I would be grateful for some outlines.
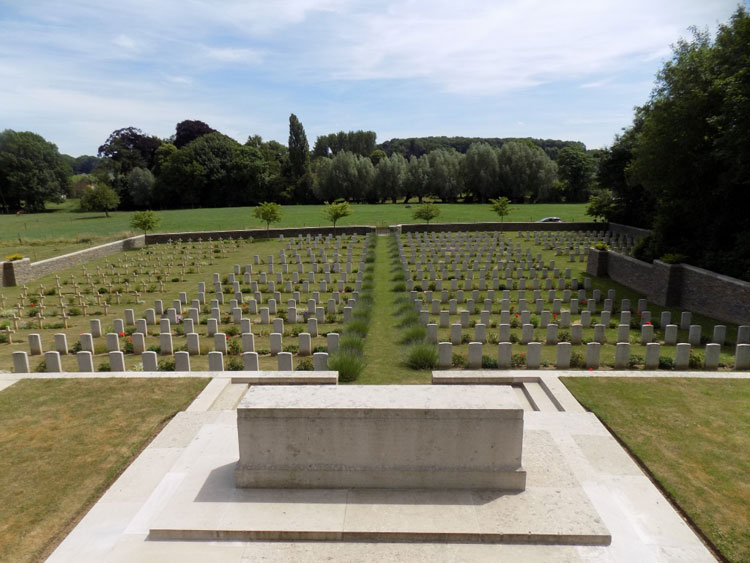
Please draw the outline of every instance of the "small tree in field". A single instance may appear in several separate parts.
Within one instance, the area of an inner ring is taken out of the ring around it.
[[[333,227],[335,232],[336,223],[338,220],[351,214],[351,210],[348,202],[344,201],[337,201],[331,204],[325,201],[325,206],[323,210],[323,213],[326,218],[333,223]]]
[[[130,223],[132,227],[139,230],[143,230],[145,236],[148,231],[152,231],[158,226],[162,219],[156,215],[153,211],[149,210],[144,211],[139,211],[134,213]]]
[[[120,202],[120,198],[114,190],[105,184],[101,183],[97,183],[94,187],[88,190],[82,196],[80,202],[81,209],[84,211],[104,211],[106,217],[109,217],[109,211],[116,209]]]
[[[420,219],[425,220],[429,224],[431,220],[436,218],[440,216],[441,212],[437,205],[430,203],[425,203],[416,208],[416,209],[413,213],[413,219]]]
[[[506,197],[502,197],[495,199],[490,199],[491,206],[493,211],[501,218],[501,222],[503,222],[505,216],[509,214],[511,210],[509,206],[510,206],[510,200]]]
[[[269,202],[263,202],[254,208],[253,213],[255,217],[266,223],[268,232],[270,228],[270,223],[276,223],[281,221],[282,212],[280,204]]]

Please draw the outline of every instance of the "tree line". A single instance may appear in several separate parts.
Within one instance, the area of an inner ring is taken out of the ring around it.
[[[72,157],[59,154],[55,146],[34,133],[7,130],[0,135],[0,204],[4,212],[43,210],[45,202],[66,196],[81,198],[82,209],[92,210],[247,206],[266,201],[287,204],[314,203],[342,199],[352,202],[379,202],[430,198],[442,201],[486,202],[489,198],[504,197],[521,202],[585,201],[595,184],[595,159],[581,143],[549,142],[546,148],[560,148],[553,159],[537,141],[526,139],[471,139],[468,145],[453,137],[450,142],[425,144],[413,138],[409,144],[433,149],[398,152],[398,138],[376,146],[374,131],[351,131],[319,136],[311,151],[301,122],[293,113],[289,120],[288,145],[251,136],[242,144],[196,119],[178,123],[171,138],[161,139],[132,126],[113,131],[99,148],[97,156]]]
[[[693,37],[674,44],[672,56],[658,73],[655,86],[648,101],[636,109],[632,125],[601,155],[598,178],[600,189],[591,199],[590,214],[613,221],[652,229],[653,235],[643,240],[635,254],[645,260],[661,258],[671,262],[682,261],[750,281],[750,121],[750,13],[740,6],[727,24],[721,25],[713,39],[706,31],[693,30]]]

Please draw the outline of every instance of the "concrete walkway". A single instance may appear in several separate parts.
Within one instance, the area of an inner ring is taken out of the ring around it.
[[[331,561],[644,561],[714,561],[709,551],[592,413],[586,413],[558,380],[559,371],[499,371],[474,373],[502,376],[529,395],[524,432],[524,464],[528,470],[529,493],[538,501],[507,503],[500,511],[443,492],[440,499],[382,491],[337,502],[320,502],[342,494],[340,490],[280,498],[277,491],[261,500],[250,496],[240,503],[233,489],[232,468],[237,459],[236,406],[248,385],[231,381],[232,372],[217,374],[187,410],[178,414],[111,487],[51,556],[49,561]],[[424,535],[426,541],[394,542],[374,534],[375,541],[287,541],[272,541],[158,540],[158,530],[172,530],[172,539],[185,527],[210,529],[268,530],[292,528],[306,518],[311,522],[329,522],[331,526],[367,525],[368,520],[378,530],[421,527],[422,531],[458,530],[477,525],[494,533],[522,521],[530,528],[541,523],[562,530],[583,526],[611,536],[611,545],[561,545],[517,545],[451,542]],[[606,372],[607,375],[643,375],[639,372]],[[103,376],[148,376],[152,374],[109,374]],[[548,403],[539,400],[539,389],[549,398]],[[14,379],[0,374],[0,384]],[[548,407],[534,409],[534,400]],[[725,376],[711,372],[699,377]],[[574,371],[570,375],[599,374]],[[557,504],[561,494],[569,500]],[[156,376],[176,376],[159,372]]]

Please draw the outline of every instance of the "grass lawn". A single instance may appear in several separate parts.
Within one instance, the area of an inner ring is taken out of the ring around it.
[[[373,279],[373,295],[375,304],[373,308],[369,331],[365,343],[365,356],[368,363],[356,384],[409,384],[413,383],[430,384],[432,372],[411,370],[403,364],[404,356],[404,348],[397,342],[398,332],[394,327],[396,321],[394,299],[396,294],[391,291],[392,284],[390,280],[393,272],[390,262],[389,253],[395,245],[393,236],[379,237],[375,252],[375,267]]]
[[[45,213],[3,216],[0,222],[0,259],[17,252],[35,261],[70,252],[137,233],[130,226],[132,212],[113,212],[109,218],[98,212],[77,212],[78,200],[69,200],[62,204],[48,206],[49,211]],[[157,211],[162,220],[157,232],[163,232],[262,228],[266,225],[253,216],[251,207],[196,209]],[[366,225],[381,226],[417,222],[411,216],[418,204],[414,202],[409,204],[352,205],[352,215],[339,221],[338,225]],[[586,204],[518,204],[512,206],[510,215],[504,221],[534,221],[547,216],[558,216],[567,222],[592,220],[585,213]],[[437,204],[441,211],[438,222],[481,222],[499,220],[488,204]],[[274,225],[279,227],[324,226],[329,224],[322,214],[323,205],[282,206],[282,221]]]
[[[750,561],[750,407],[750,380],[649,379],[631,378],[560,378],[582,404],[597,415],[627,446],[634,455],[642,461],[662,487],[729,561]]]
[[[120,379],[22,380],[0,393],[0,474],[4,483],[0,490],[0,561],[36,561],[45,558],[89,507],[171,417],[188,405],[207,383],[207,379]]]

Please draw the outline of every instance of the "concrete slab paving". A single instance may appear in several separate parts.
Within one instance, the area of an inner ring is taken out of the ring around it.
[[[277,493],[226,488],[238,458],[235,411],[207,411],[229,384],[222,373],[223,382],[207,387],[188,411],[177,416],[91,510],[51,556],[50,561],[317,561],[544,561],[561,562],[618,561],[713,561],[711,554],[661,494],[592,414],[581,412],[526,412],[524,434],[524,464],[528,472],[527,491],[541,499],[539,513],[528,510],[530,504],[509,509],[515,499],[469,490],[473,504],[455,499],[448,490],[428,503],[419,498],[419,492],[387,493],[379,498],[371,491],[314,491],[306,498],[279,498]],[[574,529],[581,516],[576,507],[587,506],[613,538],[608,546],[523,545],[464,543],[381,541],[340,541],[263,541],[262,536],[252,541],[158,541],[146,535],[163,518],[201,518],[209,526],[232,529],[293,527],[308,519],[318,519],[321,533],[331,529],[352,530],[358,520],[360,530],[375,529],[386,521],[391,528],[404,529],[404,521],[416,523],[423,531],[439,527],[463,530],[475,525],[492,531],[501,525],[524,529],[522,511],[527,513],[526,527],[548,517],[562,531]],[[558,392],[562,386],[555,377],[544,374],[544,382],[561,404],[571,408],[570,397]],[[247,525],[247,505],[269,505],[257,513],[263,516]],[[292,515],[289,508],[298,504],[306,509]],[[493,510],[493,504],[506,504],[504,511]],[[573,514],[562,515],[567,506]],[[190,505],[200,507],[192,513]]]

